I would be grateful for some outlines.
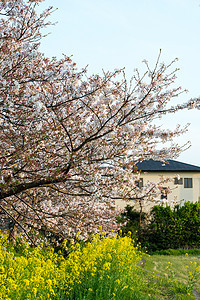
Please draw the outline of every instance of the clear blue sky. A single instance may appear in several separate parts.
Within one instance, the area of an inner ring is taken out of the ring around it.
[[[143,70],[142,60],[146,58],[153,67],[160,49],[162,49],[162,53],[161,60],[167,63],[177,57],[180,59],[176,65],[180,69],[176,83],[190,91],[180,97],[180,101],[185,101],[191,98],[200,96],[200,0],[97,0],[46,0],[40,7],[45,8],[51,5],[58,9],[54,13],[50,19],[58,22],[55,26],[47,29],[51,34],[44,39],[41,46],[41,50],[48,57],[54,56],[61,57],[62,53],[73,56],[74,61],[81,67],[88,65],[89,73],[100,73],[102,69],[109,70],[125,67],[127,75],[131,76],[135,68]],[[178,160],[200,166],[200,111],[185,111],[165,118],[162,122],[163,127],[173,128],[178,123],[183,124],[190,123],[189,131],[178,140],[181,145],[190,140],[192,145],[188,150],[182,153]]]

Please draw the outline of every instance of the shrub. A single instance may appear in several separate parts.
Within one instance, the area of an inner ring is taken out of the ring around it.
[[[132,235],[136,235],[139,242],[150,251],[154,251],[159,250],[172,248],[175,249],[182,248],[187,249],[200,247],[200,201],[195,203],[185,202],[183,206],[176,205],[173,209],[169,206],[163,207],[165,206],[158,205],[153,207],[150,213],[149,222],[140,225],[136,219],[132,221],[130,211],[133,212],[134,208],[127,207],[125,210],[126,214],[123,221],[127,223],[122,227],[123,233],[125,233],[128,229],[132,231]],[[139,225],[138,234],[136,230]]]
[[[117,222],[123,224],[121,228],[123,235],[128,235],[126,234],[131,233],[131,237],[134,239],[138,239],[138,235],[140,234],[141,228],[145,223],[146,215],[144,212],[141,213],[135,210],[133,206],[127,205],[124,210],[117,218]]]

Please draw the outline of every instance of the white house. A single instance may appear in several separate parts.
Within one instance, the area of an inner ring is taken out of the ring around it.
[[[157,204],[165,202],[172,206],[175,203],[182,203],[186,201],[195,202],[199,200],[200,194],[200,167],[189,164],[184,163],[173,160],[169,160],[168,162],[164,163],[160,161],[157,161],[150,159],[137,164],[137,167],[140,172],[140,179],[138,183],[139,187],[145,186],[148,182],[152,182],[156,183],[160,181],[161,177],[168,178],[168,176],[172,180],[163,185],[160,195],[156,197]],[[130,205],[135,204],[130,202],[128,203],[123,202],[119,203],[115,203],[122,208],[123,207],[128,204]],[[149,209],[149,205],[152,206],[152,204],[148,202],[148,198],[144,204],[145,211]],[[168,194],[168,187],[171,190]]]

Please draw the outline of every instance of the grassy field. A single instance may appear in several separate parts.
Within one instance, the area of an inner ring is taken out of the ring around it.
[[[155,273],[178,281],[186,285],[191,289],[195,289],[196,291],[200,292],[200,275],[199,271],[200,267],[200,256],[191,256],[187,254],[183,256],[167,255],[156,255],[148,256],[144,258],[145,262],[144,264],[144,268],[151,271]]]

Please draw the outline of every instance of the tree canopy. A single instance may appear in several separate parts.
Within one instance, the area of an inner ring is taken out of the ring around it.
[[[148,62],[144,61],[147,72],[141,76],[138,70],[129,83],[122,69],[88,76],[87,68],[78,70],[71,58],[64,55],[62,59],[48,58],[40,52],[39,48],[42,37],[41,30],[50,24],[47,20],[52,11],[51,7],[38,16],[36,10],[39,0],[0,0],[0,19],[0,119],[0,209],[5,214],[29,236],[31,231],[55,234],[64,237],[72,237],[78,230],[84,236],[95,231],[102,224],[105,230],[116,229],[114,205],[114,198],[128,199],[136,197],[137,186],[133,185],[138,172],[133,173],[134,166],[139,161],[150,158],[165,160],[177,157],[182,148],[173,142],[174,138],[183,133],[186,129],[179,126],[173,131],[156,126],[154,120],[167,113],[173,113],[181,109],[199,107],[199,99],[192,99],[186,103],[173,106],[170,101],[182,92],[181,87],[174,87],[176,72],[173,62],[167,65],[160,62],[160,55],[154,69],[150,69]],[[157,145],[169,141],[170,145],[157,148]],[[147,187],[146,192],[153,188]]]

